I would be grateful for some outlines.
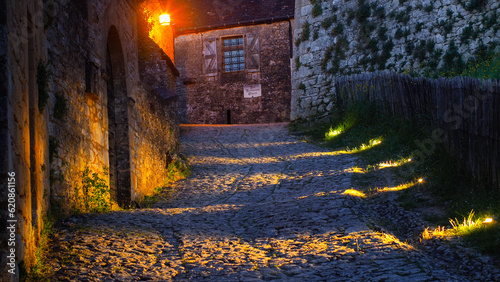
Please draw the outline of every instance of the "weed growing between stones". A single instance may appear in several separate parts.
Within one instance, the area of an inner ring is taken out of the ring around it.
[[[139,203],[140,207],[151,207],[154,203],[167,200],[171,197],[174,191],[172,184],[180,180],[188,178],[191,174],[191,171],[187,162],[185,158],[174,155],[173,159],[167,168],[167,173],[164,182],[161,186],[155,187],[152,195],[146,195]]]
[[[104,212],[109,212],[112,205],[110,195],[110,189],[107,182],[104,178],[109,175],[107,166],[103,170],[102,175],[91,171],[89,167],[86,167],[81,173],[81,185],[78,185],[76,189],[76,194],[79,198],[81,196],[83,202],[77,202],[78,206],[75,206],[75,213],[82,213],[95,212],[99,213]]]
[[[295,45],[298,47],[301,43],[309,40],[311,33],[311,25],[310,23],[306,21],[303,26],[301,35],[300,36],[295,42]]]
[[[477,222],[487,217],[500,214],[500,192],[498,188],[482,183],[463,170],[456,158],[452,156],[444,145],[437,145],[433,153],[416,159],[419,146],[416,141],[432,137],[431,128],[423,119],[411,122],[386,115],[380,111],[378,106],[372,103],[363,103],[357,102],[343,109],[337,109],[330,117],[330,123],[291,123],[290,130],[303,132],[308,140],[321,143],[340,152],[355,153],[362,161],[353,172],[354,186],[356,190],[366,195],[367,199],[388,193],[397,193],[397,200],[400,206],[408,210],[417,211],[439,209],[443,212],[423,218],[436,225],[447,226],[446,234],[462,237],[473,246],[486,253],[500,255],[500,227],[496,222],[476,228],[464,228],[461,221],[453,220],[455,226],[450,225],[449,218],[466,218],[471,210],[477,211],[471,221]],[[349,151],[348,148],[356,148],[378,137],[384,139],[382,143],[365,150]],[[427,230],[428,235],[434,231]],[[396,183],[388,183],[388,179]]]
[[[61,220],[64,216],[60,213],[61,209],[57,204],[53,204],[48,212],[43,218],[43,228],[42,228],[35,253],[35,262],[29,269],[22,260],[19,264],[20,266],[20,281],[50,281],[49,278],[53,270],[46,262],[46,258],[49,251],[49,241],[55,231],[55,224]]]
[[[314,5],[312,11],[312,15],[313,17],[317,17],[324,13],[321,5],[322,0],[311,0],[311,3]]]

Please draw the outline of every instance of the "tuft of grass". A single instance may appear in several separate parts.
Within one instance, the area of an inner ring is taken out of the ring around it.
[[[484,218],[500,214],[500,189],[480,182],[465,171],[459,161],[449,152],[444,144],[436,144],[435,150],[419,158],[415,158],[419,148],[417,140],[424,140],[432,136],[432,126],[422,118],[411,122],[386,115],[380,110],[383,105],[366,102],[353,102],[352,104],[337,108],[330,116],[329,123],[291,123],[290,130],[303,132],[309,141],[317,142],[336,150],[353,151],[348,148],[362,148],[362,144],[366,144],[379,137],[383,142],[366,150],[354,151],[361,160],[354,176],[357,190],[369,196],[387,191],[398,194],[397,198],[403,208],[414,210],[430,207],[442,209],[444,214],[435,218],[424,218],[437,225],[446,224],[446,218],[460,218],[465,215],[465,221],[453,220],[454,227],[445,231],[447,235],[459,236],[485,253],[500,255],[500,232],[499,223],[481,224]],[[386,172],[390,173],[391,179],[401,185],[384,189],[378,189],[393,183],[384,184]],[[428,234],[443,234],[443,229],[438,230],[427,230]],[[477,212],[470,213],[471,209]]]
[[[170,197],[174,191],[170,185],[180,180],[185,179],[191,175],[191,171],[188,164],[186,160],[174,154],[174,158],[167,168],[167,172],[165,176],[165,180],[161,186],[155,187],[152,195],[146,195],[140,202],[140,206],[145,208],[151,207],[155,203],[166,200]]]
[[[490,55],[483,59],[478,59],[470,60],[467,65],[466,69],[463,71],[462,76],[466,76],[481,79],[500,79],[500,53],[496,54]]]

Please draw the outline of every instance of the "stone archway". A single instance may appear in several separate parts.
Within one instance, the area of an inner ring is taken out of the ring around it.
[[[106,70],[109,75],[107,83],[108,123],[109,160],[110,186],[112,198],[121,206],[126,206],[130,204],[131,198],[131,184],[130,159],[128,101],[124,55],[118,32],[116,27],[112,26],[108,34],[107,49]]]

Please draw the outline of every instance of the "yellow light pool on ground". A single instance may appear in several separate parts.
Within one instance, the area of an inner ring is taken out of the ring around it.
[[[366,197],[365,193],[362,192],[354,189],[350,189],[346,190],[343,194],[344,194],[356,197],[364,198]]]
[[[485,223],[492,223],[493,222],[493,218],[487,218],[482,222]]]

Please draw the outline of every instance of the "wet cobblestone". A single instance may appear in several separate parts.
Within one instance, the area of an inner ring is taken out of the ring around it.
[[[351,187],[352,168],[358,162],[354,155],[332,152],[320,147],[300,141],[290,135],[283,124],[239,126],[182,126],[183,150],[189,158],[193,173],[191,177],[175,184],[169,201],[158,203],[154,208],[123,211],[106,214],[75,217],[69,221],[74,227],[62,230],[53,239],[51,264],[55,272],[54,280],[123,281],[149,280],[160,281],[410,281],[438,280],[443,281],[494,280],[500,278],[495,270],[465,275],[455,270],[461,264],[453,265],[452,261],[443,264],[440,257],[419,249],[374,226],[371,219],[381,213],[368,211],[370,207],[342,192]]]

